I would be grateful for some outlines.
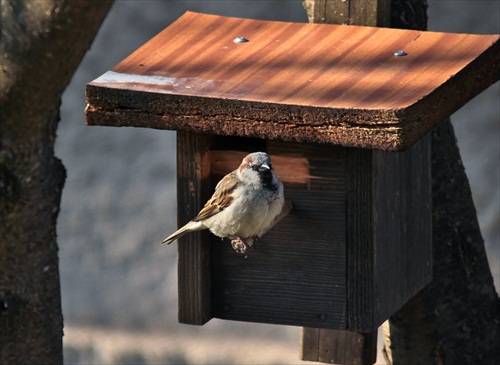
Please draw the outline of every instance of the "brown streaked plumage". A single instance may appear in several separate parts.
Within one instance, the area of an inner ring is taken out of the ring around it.
[[[215,192],[198,214],[194,221],[200,221],[208,218],[220,212],[227,207],[231,203],[233,199],[231,195],[238,183],[238,178],[234,170],[233,171],[220,180],[215,189]]]

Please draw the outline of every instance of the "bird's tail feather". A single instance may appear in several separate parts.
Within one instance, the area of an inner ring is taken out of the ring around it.
[[[201,222],[191,221],[185,225],[169,236],[162,241],[163,244],[169,244],[173,242],[184,235],[190,232],[206,229],[206,228]]]

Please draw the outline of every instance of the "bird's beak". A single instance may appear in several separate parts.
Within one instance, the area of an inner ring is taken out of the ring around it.
[[[264,163],[261,165],[261,168],[269,170],[270,168],[270,166],[268,164]]]

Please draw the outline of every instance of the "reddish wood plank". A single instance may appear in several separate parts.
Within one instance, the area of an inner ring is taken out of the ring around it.
[[[288,156],[270,155],[274,170],[279,178],[283,183],[310,184],[310,180],[321,178],[318,176],[311,176],[309,169],[309,163],[307,159],[301,156]],[[211,173],[218,175],[224,175],[230,172],[228,169],[229,165],[233,169],[239,165],[243,159],[248,153],[241,151],[224,151],[210,151],[211,167]]]
[[[314,142],[324,142],[392,150],[405,148],[484,89],[499,79],[500,44],[498,35],[468,35],[354,26],[276,22],[222,17],[188,12],[166,29],[109,71],[88,85],[88,123],[102,125],[128,125],[167,129],[189,130],[209,133]],[[250,42],[236,44],[233,39],[239,36],[245,36]],[[393,56],[399,49],[408,53],[403,57]]]
[[[150,91],[199,96],[333,108],[364,109],[397,109],[409,106],[434,90],[499,39],[493,36],[441,33],[369,27],[274,22],[187,13],[180,19],[97,80],[95,84],[118,86],[129,83],[128,88],[138,88]],[[249,39],[248,43],[234,43],[233,39],[241,34]],[[409,54],[405,57],[395,57],[393,53],[402,49]]]

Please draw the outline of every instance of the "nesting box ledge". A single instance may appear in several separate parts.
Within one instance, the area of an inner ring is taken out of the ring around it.
[[[354,26],[276,22],[234,18],[188,12],[108,72],[87,85],[87,121],[88,125],[127,126],[192,131],[201,133],[285,140],[289,141],[338,144],[346,146],[391,150],[405,149],[483,90],[500,79],[500,36],[455,34]],[[237,42],[236,37],[244,37],[249,42]]]

